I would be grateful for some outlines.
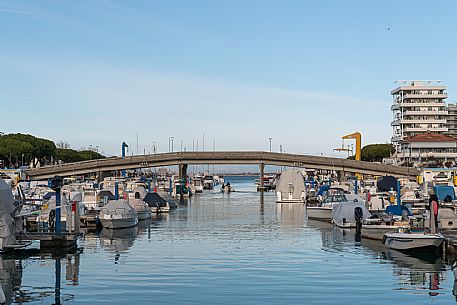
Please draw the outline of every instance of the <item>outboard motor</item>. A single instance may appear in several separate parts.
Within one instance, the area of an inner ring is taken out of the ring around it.
[[[355,207],[354,210],[354,215],[356,223],[356,240],[358,243],[361,239],[361,229],[363,217],[363,211],[361,207]]]

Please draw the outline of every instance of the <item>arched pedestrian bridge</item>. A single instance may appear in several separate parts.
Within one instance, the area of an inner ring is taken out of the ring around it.
[[[328,157],[296,154],[274,153],[259,151],[219,151],[215,152],[181,152],[147,155],[129,156],[124,158],[120,157],[116,157],[41,167],[27,170],[27,174],[33,179],[44,179],[52,177],[55,175],[68,176],[107,172],[111,171],[177,165],[181,167],[192,164],[219,164],[224,165],[235,164],[260,165],[260,172],[263,173],[264,165],[270,165],[307,168],[312,169],[322,169],[364,174],[373,175],[391,175],[398,178],[403,177],[415,179],[419,173],[417,169],[383,164]]]

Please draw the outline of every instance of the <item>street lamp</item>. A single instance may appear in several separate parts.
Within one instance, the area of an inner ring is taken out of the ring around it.
[[[173,152],[173,143],[174,137],[172,136],[173,137],[169,137],[169,152]]]
[[[269,142],[270,154],[272,151],[272,139],[273,138],[269,137]]]

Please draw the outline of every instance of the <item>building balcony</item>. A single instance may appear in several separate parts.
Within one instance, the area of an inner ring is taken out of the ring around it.
[[[406,127],[402,130],[405,132],[417,132],[421,133],[432,132],[447,132],[449,128],[445,127],[439,127],[435,128],[425,127]]]
[[[392,105],[391,108],[392,111],[407,107],[407,108],[414,107],[437,107],[441,109],[434,111],[446,111],[447,114],[446,106],[445,102],[420,102],[416,102],[402,101],[404,102],[397,103]]]
[[[435,94],[421,93],[423,94],[414,94],[408,93],[410,94],[405,94],[403,95],[403,99],[412,99],[421,98],[426,99],[428,98],[433,99],[431,98],[440,99],[445,99],[449,96],[448,95],[447,93]]]
[[[437,111],[430,110],[423,111],[419,111],[407,110],[403,112],[403,115],[441,115],[446,116],[448,115],[448,111],[441,110]]]
[[[432,157],[436,159],[450,159],[455,160],[457,157],[457,153],[455,152],[422,152],[419,154],[418,152],[414,152],[410,153],[409,151],[407,151],[403,152],[397,153],[397,158],[404,159],[410,159],[408,158],[418,159],[420,158],[425,161],[427,158],[431,158]]]
[[[400,124],[443,124],[441,125],[447,124],[447,120],[445,119],[417,119],[403,118],[405,119],[398,120]]]

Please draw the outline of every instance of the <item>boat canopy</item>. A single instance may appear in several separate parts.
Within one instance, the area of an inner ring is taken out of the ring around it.
[[[368,219],[372,216],[369,211],[365,206],[364,202],[356,201],[358,202],[349,201],[347,202],[342,202],[334,206],[332,210],[332,218],[334,222],[343,223],[348,222],[352,223],[356,222],[355,215],[355,208],[360,207],[363,213],[362,220]]]
[[[299,170],[295,170],[291,169],[293,170],[288,170],[283,172],[280,177],[279,182],[276,188],[276,191],[285,194],[293,193],[293,198],[300,198],[305,191],[305,187],[304,180],[303,176]]]
[[[155,207],[157,206],[162,207],[166,207],[167,203],[165,199],[162,198],[159,194],[150,192],[145,196],[143,200],[147,203],[149,207]]]

